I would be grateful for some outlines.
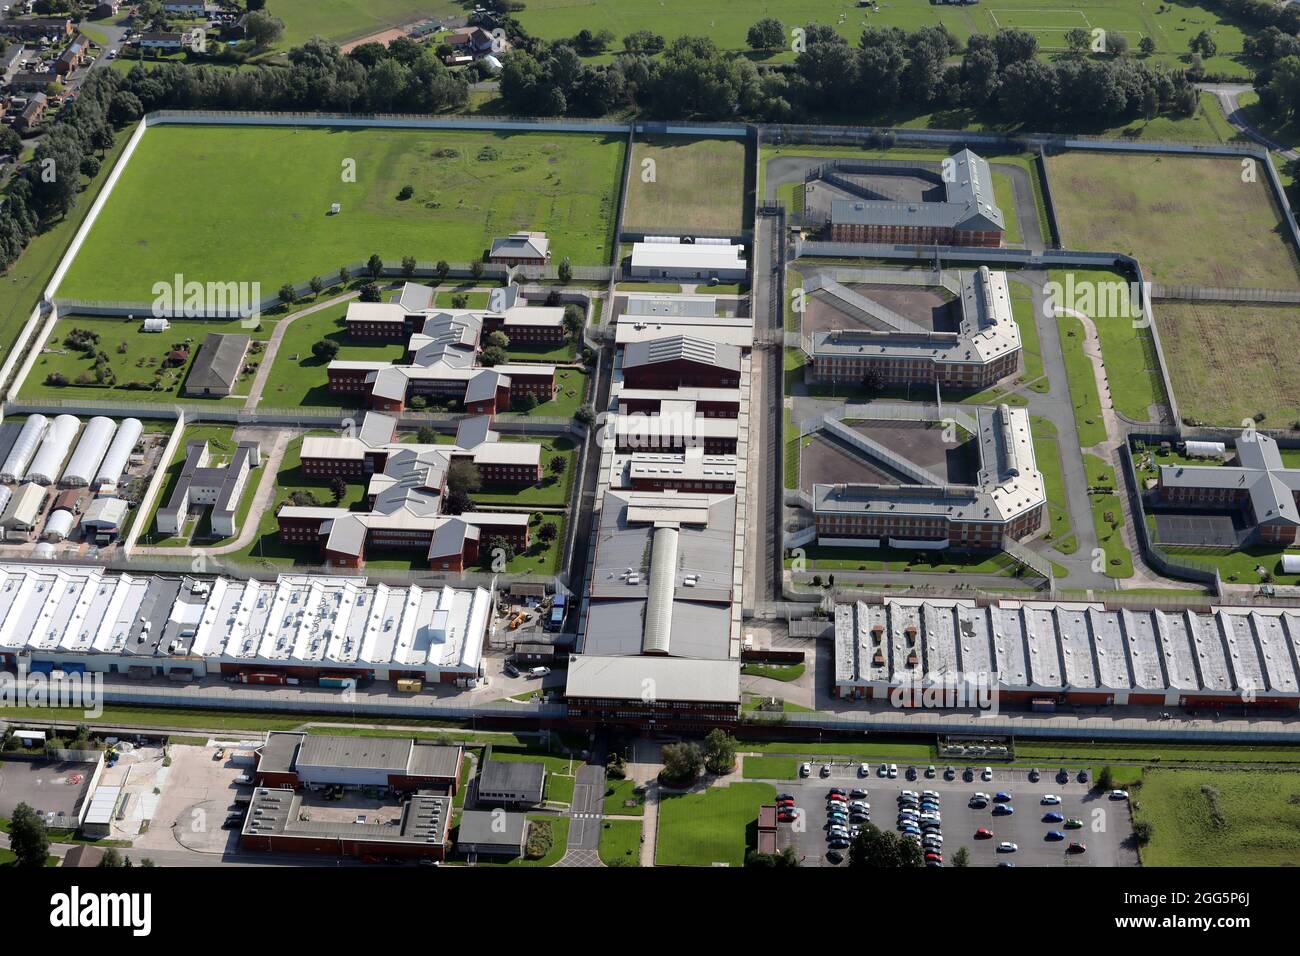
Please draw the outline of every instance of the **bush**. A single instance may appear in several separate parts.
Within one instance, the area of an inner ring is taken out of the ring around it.
[[[529,821],[528,834],[525,847],[525,858],[530,859],[542,859],[549,853],[554,844],[554,837],[552,825],[549,821],[539,821]]]
[[[51,372],[45,377],[44,384],[48,386],[61,387],[69,385],[67,377],[63,373],[55,372]]]
[[[408,200],[413,196],[414,192],[413,186],[408,184],[403,186],[397,195],[397,199],[400,201],[404,201]]]

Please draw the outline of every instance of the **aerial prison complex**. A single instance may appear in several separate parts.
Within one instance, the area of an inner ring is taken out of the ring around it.
[[[953,313],[953,329],[942,329],[902,316],[870,296],[832,278],[827,271],[820,271],[806,281],[802,344],[809,359],[807,374],[813,382],[858,385],[874,374],[881,386],[920,384],[975,391],[988,387],[1016,371],[1021,349],[1020,332],[1013,315],[1006,274],[983,266],[977,270],[958,273],[954,283],[958,295],[946,311]]]
[[[369,585],[360,577],[282,575],[272,581],[186,578],[155,575],[110,574],[95,567],[0,565],[0,666],[21,666],[29,672],[96,672],[141,678],[164,677],[182,681],[216,675],[269,684],[347,678],[358,681],[407,679],[473,685],[482,677],[481,655],[492,612],[492,597],[486,589]]]
[[[1112,609],[1099,602],[1000,601],[990,604],[954,599],[886,599],[882,604],[844,603],[834,608],[835,669],[832,693],[841,698],[899,699],[898,689],[989,681],[1000,702],[1109,706],[1141,705],[1200,708],[1247,707],[1300,708],[1300,609],[1219,606],[1195,611]]]

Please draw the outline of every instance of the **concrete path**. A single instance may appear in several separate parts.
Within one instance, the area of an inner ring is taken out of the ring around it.
[[[1228,122],[1248,137],[1269,149],[1277,152],[1286,160],[1300,159],[1300,152],[1284,145],[1263,133],[1247,121],[1238,101],[1239,96],[1243,93],[1254,91],[1250,85],[1242,84],[1200,84],[1198,88],[1212,93],[1218,102]]]
[[[359,292],[347,292],[329,299],[318,302],[277,322],[264,352],[244,407],[247,410],[254,410],[259,403],[270,374],[282,340],[290,325],[299,319],[357,297]]]

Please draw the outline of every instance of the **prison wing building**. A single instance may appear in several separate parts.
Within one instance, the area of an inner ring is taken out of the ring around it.
[[[992,175],[987,160],[964,148],[944,163],[949,174],[942,177],[944,196],[942,201],[895,201],[867,188],[857,187],[841,177],[834,177],[833,183],[856,195],[852,197],[832,201],[830,216],[830,238],[838,242],[1000,247],[1006,227],[1003,214],[995,201]],[[872,172],[872,166],[868,164],[853,164],[853,171]],[[888,171],[897,174],[898,170],[891,167]],[[850,164],[837,164],[843,169]]]
[[[1021,348],[1019,329],[1013,315],[1006,274],[983,266],[977,270],[958,273],[957,328],[951,331],[927,328],[820,272],[803,284],[806,296],[846,316],[845,327],[814,331],[800,338],[808,358],[807,374],[812,382],[860,385],[870,376],[877,376],[880,386],[923,384],[967,390],[981,390],[1016,372]]]

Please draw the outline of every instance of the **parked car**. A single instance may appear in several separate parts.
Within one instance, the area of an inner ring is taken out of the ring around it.
[[[825,856],[826,860],[834,865],[837,865],[843,862],[844,858],[843,854],[837,850],[829,850]]]
[[[1072,818],[1066,820],[1064,825],[1065,829],[1081,829],[1083,826],[1083,820]]]
[[[1007,803],[1012,801],[1012,794],[1004,791],[997,791],[993,798],[994,802],[1001,803]]]
[[[927,779],[933,779],[936,775],[936,767],[933,765],[929,765],[925,771],[925,775]]]
[[[868,777],[870,773],[870,769],[868,763],[860,763],[858,770],[858,777]]]
[[[224,748],[218,748],[213,755],[213,761],[219,761],[225,758],[226,752]]]
[[[851,798],[866,798],[868,795],[868,791],[863,788],[853,788],[849,794]]]
[[[1086,845],[1080,842],[1072,842],[1067,849],[1068,853],[1077,854],[1086,853]]]
[[[975,835],[975,839],[991,839],[994,835],[993,831],[989,830],[988,828],[981,827],[976,830]]]
[[[991,767],[986,766],[983,771],[981,776],[984,781],[991,781],[993,778],[993,772]]]
[[[1008,816],[1014,814],[1014,808],[1008,804],[998,804],[993,807],[992,814],[994,816]]]
[[[249,773],[242,773],[235,777],[235,783],[238,785],[252,785],[255,779]]]
[[[954,767],[950,766],[945,768],[944,775],[944,779],[948,781],[954,780],[956,776],[956,771]]]
[[[1058,805],[1062,802],[1059,796],[1052,794],[1046,794],[1041,798],[1040,803],[1042,805]]]
[[[846,794],[844,788],[834,786],[828,789],[828,795],[843,798]]]
[[[1004,841],[998,844],[997,851],[1000,853],[1010,853],[1015,852],[1019,849],[1016,843],[1009,841]]]
[[[1118,789],[1110,790],[1109,798],[1113,800],[1126,800],[1129,798],[1129,794],[1126,790]]]
[[[1062,814],[1055,812],[1049,812],[1043,815],[1043,822],[1052,823],[1061,823],[1064,819]]]
[[[1045,839],[1048,841],[1059,841],[1064,840],[1065,836],[1061,831],[1055,830],[1048,830],[1045,835]]]
[[[824,778],[828,778],[830,775],[830,769],[828,765],[822,765],[819,772],[820,777]]]
[[[810,764],[805,762],[800,765],[800,776],[805,778],[809,776],[811,772],[811,768]]]
[[[1029,772],[1028,778],[1031,783],[1035,783],[1039,782],[1041,775],[1037,769],[1031,769]]]
[[[892,779],[897,778],[898,774],[898,768],[896,764],[890,764],[888,770],[888,777]]]

